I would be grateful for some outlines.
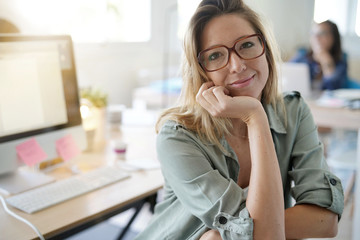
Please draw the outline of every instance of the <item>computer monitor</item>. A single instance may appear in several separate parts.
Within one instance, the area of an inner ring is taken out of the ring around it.
[[[17,155],[16,146],[25,141],[34,138],[45,152],[50,160],[58,157],[55,142],[59,139],[70,134],[80,150],[86,149],[86,139],[80,112],[79,96],[72,42],[71,37],[66,35],[36,36],[12,35],[2,34],[0,38],[0,183],[13,175],[22,163]]]

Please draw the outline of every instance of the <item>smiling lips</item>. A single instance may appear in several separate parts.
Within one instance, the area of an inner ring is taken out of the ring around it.
[[[255,79],[254,78],[254,75],[246,79],[242,79],[230,84],[229,83],[230,87],[241,88],[246,86],[250,84],[251,80]]]

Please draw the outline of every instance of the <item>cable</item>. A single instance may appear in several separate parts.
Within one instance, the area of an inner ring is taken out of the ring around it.
[[[41,233],[32,223],[27,220],[16,214],[10,210],[9,210],[7,206],[4,198],[0,194],[0,199],[5,210],[8,214],[21,221],[25,223],[31,227],[36,233],[40,239],[41,240],[45,240],[44,236]]]

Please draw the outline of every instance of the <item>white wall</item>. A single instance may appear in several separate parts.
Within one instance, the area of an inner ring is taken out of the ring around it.
[[[246,3],[259,13],[268,21],[274,32],[277,41],[281,49],[283,59],[286,60],[290,58],[295,52],[296,48],[306,45],[308,41],[310,29],[313,18],[314,0],[300,0],[302,1],[294,0],[245,0]]]
[[[76,43],[74,47],[77,67],[77,74],[80,87],[93,86],[108,93],[109,99],[109,103],[116,104],[124,104],[131,107],[132,90],[139,85],[137,76],[139,71],[143,69],[147,69],[158,68],[162,63],[162,58],[161,49],[153,48],[147,44],[132,44],[110,43],[105,44],[87,43]],[[160,79],[161,75],[156,77]]]
[[[176,38],[176,13],[172,10],[177,0],[152,0],[152,20],[153,24],[151,41],[147,43],[75,43],[75,55],[78,74],[79,85],[83,87],[91,85],[102,89],[109,94],[109,103],[114,104],[125,104],[131,107],[132,99],[132,90],[136,87],[149,81],[162,79],[164,74],[163,67],[164,60],[165,40],[170,39],[170,65],[174,70],[173,76],[179,67],[181,55],[181,40]],[[263,15],[270,23],[274,31],[277,40],[282,50],[282,55],[285,61],[292,56],[297,48],[308,44],[309,32],[313,17],[314,0],[245,0],[248,4]],[[23,33],[32,33],[35,28],[24,16],[26,9],[22,9],[20,2],[25,0],[0,0],[0,17],[5,17],[18,25]],[[357,65],[360,57],[351,50],[354,44],[349,41],[345,41],[345,49],[350,49],[349,56],[351,60],[349,70],[360,71]],[[170,29],[169,36],[164,35],[164,29]],[[354,73],[353,76],[360,80],[360,73]],[[18,12],[14,6],[23,10]],[[165,28],[168,23],[171,28]],[[34,4],[37,0],[31,0]]]
[[[152,38],[150,42],[146,43],[74,43],[75,57],[78,76],[78,80],[80,87],[94,86],[105,91],[109,94],[109,102],[112,104],[124,104],[131,107],[132,101],[132,92],[133,88],[144,83],[144,79],[153,80],[163,79],[163,68],[164,46],[165,36],[163,35],[165,24],[171,23],[176,26],[176,14],[173,7],[176,3],[176,0],[152,0]],[[0,17],[7,19],[15,23],[19,28],[23,34],[46,34],[46,32],[24,17],[27,10],[22,7],[24,0],[0,0]],[[180,61],[180,42],[176,42],[176,36],[171,38],[171,46],[174,50],[170,52],[171,64],[178,66]],[[172,28],[169,32],[174,36],[177,31]],[[37,4],[37,0],[32,0],[33,5]]]
[[[173,22],[176,27],[176,23],[174,18],[175,14],[173,7],[177,0],[152,0],[152,18],[153,24],[151,41],[147,43],[106,43],[102,44],[92,43],[76,43],[75,48],[76,60],[78,72],[79,86],[96,86],[106,91],[109,95],[109,102],[112,104],[124,104],[128,106],[132,106],[132,92],[135,87],[148,83],[152,80],[159,80],[163,78],[163,72],[164,46],[165,37],[163,33],[167,23]],[[170,55],[172,58],[171,64],[178,66],[181,58],[178,45]],[[174,37],[171,40],[172,46],[179,43],[175,42]],[[176,33],[170,32],[174,35]]]

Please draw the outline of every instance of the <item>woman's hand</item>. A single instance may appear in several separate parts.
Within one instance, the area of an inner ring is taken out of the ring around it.
[[[199,240],[222,240],[220,233],[216,230],[211,229],[211,230],[208,231],[203,234]]]
[[[318,51],[320,52],[315,52],[313,53],[313,57],[320,65],[324,75],[326,75],[324,76],[330,75],[334,72],[335,68],[335,63],[332,57],[329,52],[325,51]]]
[[[313,58],[322,65],[327,65],[331,64],[334,65],[334,62],[331,55],[328,51],[322,49],[320,50],[315,52],[314,50],[313,54]]]
[[[205,82],[200,88],[196,97],[197,102],[211,114],[212,116],[219,117],[239,118],[246,123],[251,119],[256,112],[256,110],[262,108],[261,104],[259,100],[255,98],[246,96],[239,96],[235,97],[229,96],[229,90],[222,86],[214,86],[214,82]]]

